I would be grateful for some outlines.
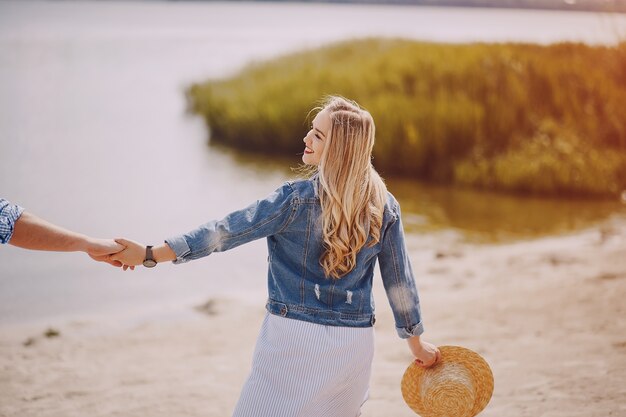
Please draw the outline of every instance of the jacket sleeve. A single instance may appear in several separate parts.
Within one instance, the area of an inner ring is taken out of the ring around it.
[[[379,265],[384,287],[395,319],[397,333],[402,338],[408,338],[412,336],[421,335],[424,331],[421,316],[419,297],[410,260],[406,248],[400,208],[399,204],[394,200],[391,209],[394,216],[387,228],[383,239],[381,251],[378,255]]]
[[[295,212],[296,193],[289,182],[285,182],[283,185],[263,199],[258,200],[242,209],[232,212],[220,220],[212,220],[184,234],[172,237],[164,240],[176,254],[177,258],[172,262],[177,264],[207,256],[214,252],[222,252],[251,241],[269,236],[277,233],[284,229],[291,221]]]

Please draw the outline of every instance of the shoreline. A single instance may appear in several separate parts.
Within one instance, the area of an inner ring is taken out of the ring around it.
[[[481,354],[491,366],[496,383],[493,397],[481,416],[564,417],[620,415],[626,411],[626,322],[617,319],[626,313],[623,301],[626,290],[626,231],[616,223],[572,234],[509,244],[484,245],[408,239],[422,307],[426,340],[437,345],[463,345]],[[35,323],[0,327],[0,416],[138,416],[142,415],[219,416],[230,415],[249,370],[255,341],[264,315],[264,295],[248,302],[226,297],[211,298],[203,313],[194,311],[192,306],[182,306],[186,313],[175,316],[125,321],[116,316],[56,322],[57,336],[43,336],[48,329]],[[393,319],[380,282],[376,281],[374,290],[377,303],[376,345],[369,399],[362,408],[363,416],[416,416],[402,401],[399,380],[412,358],[406,345],[395,333]]]

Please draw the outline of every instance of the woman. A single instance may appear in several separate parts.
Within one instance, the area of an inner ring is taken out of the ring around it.
[[[312,171],[307,179],[286,182],[267,197],[228,215],[223,219],[210,221],[183,235],[172,237],[154,248],[123,239],[117,241],[128,248],[110,259],[124,263],[124,269],[141,264],[151,266],[166,261],[181,263],[226,250],[259,238],[267,238],[269,254],[267,312],[257,341],[252,368],[234,412],[234,416],[309,417],[351,417],[360,415],[360,408],[367,398],[374,347],[372,283],[375,264],[378,259],[385,290],[393,312],[398,335],[406,340],[419,365],[429,368],[439,360],[440,354],[435,346],[420,339],[423,332],[418,294],[405,244],[399,205],[371,164],[375,127],[371,115],[354,102],[332,95],[318,111],[304,140],[305,146],[302,162]]]

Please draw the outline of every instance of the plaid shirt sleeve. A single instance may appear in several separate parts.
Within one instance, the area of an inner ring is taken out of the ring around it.
[[[12,204],[8,201],[0,197],[0,243],[4,244],[8,243],[11,238],[13,234],[15,222],[18,220],[24,210],[22,207]]]

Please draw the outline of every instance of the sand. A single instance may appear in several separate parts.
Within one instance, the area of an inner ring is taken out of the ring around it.
[[[480,415],[495,417],[587,417],[626,416],[626,230],[621,223],[609,223],[569,235],[498,245],[462,244],[444,236],[408,240],[417,278],[426,330],[422,338],[438,345],[461,345],[479,352],[490,364],[496,381],[492,400]],[[222,298],[212,299],[203,313],[188,307],[189,314],[166,319],[132,322],[110,317],[49,323],[59,334],[44,335],[48,327],[38,323],[0,327],[0,416],[94,416],[230,416],[249,367],[256,337],[264,314],[264,293],[250,301]],[[362,410],[364,417],[415,416],[402,400],[399,383],[411,357],[405,343],[396,336],[390,311],[380,284],[375,287],[377,305],[376,346],[370,398]]]

